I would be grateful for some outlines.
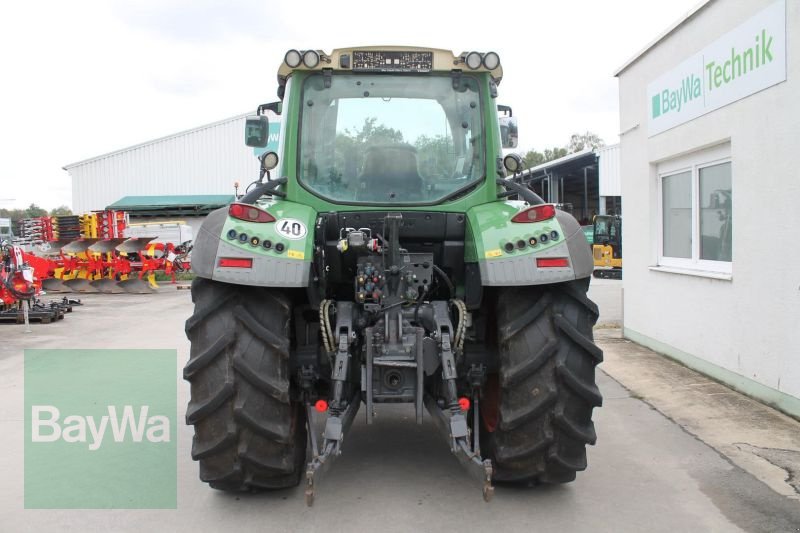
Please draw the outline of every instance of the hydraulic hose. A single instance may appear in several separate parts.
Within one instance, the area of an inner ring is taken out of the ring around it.
[[[496,183],[517,194],[531,205],[537,205],[546,203],[540,196],[528,188],[507,179],[497,178]]]
[[[263,184],[257,187],[243,196],[239,201],[239,203],[252,204],[264,195],[270,193],[281,196],[285,193],[280,193],[276,190],[278,186],[286,184],[289,178],[285,177],[282,177]]]
[[[439,267],[433,263],[432,268],[446,284],[448,288],[451,298],[455,298],[455,286],[444,271]]]

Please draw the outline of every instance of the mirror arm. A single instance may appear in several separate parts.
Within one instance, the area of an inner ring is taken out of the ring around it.
[[[286,184],[288,181],[288,177],[282,177],[258,186],[239,200],[239,203],[252,204],[262,196],[269,193],[275,196],[286,197],[285,193],[276,190],[278,186]]]
[[[508,179],[497,178],[496,183],[504,187],[508,191],[512,191],[517,194],[531,205],[537,205],[546,203],[540,196],[528,188]]]

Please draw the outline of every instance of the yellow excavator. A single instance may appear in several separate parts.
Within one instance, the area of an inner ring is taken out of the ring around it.
[[[621,215],[595,215],[593,222],[593,245],[592,245],[594,264],[593,276],[597,278],[622,279],[622,264]]]

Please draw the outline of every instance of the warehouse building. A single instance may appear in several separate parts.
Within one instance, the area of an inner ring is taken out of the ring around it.
[[[109,208],[128,211],[135,222],[182,219],[196,230],[205,215],[212,210],[231,202],[235,192],[235,183],[240,183],[240,191],[258,177],[258,162],[252,149],[244,145],[245,113],[223,120],[64,166],[72,179],[73,212],[79,213]],[[274,115],[270,117],[270,144],[277,147],[279,120]]]
[[[800,416],[800,251],[797,241],[799,190],[795,159],[800,132],[800,3],[793,0],[710,0],[697,7],[619,70],[622,192],[627,206],[624,227],[624,335],[796,416]]]
[[[531,189],[548,202],[564,205],[583,225],[591,224],[594,215],[621,214],[621,184],[619,166],[619,143],[611,146],[583,150],[537,166],[520,173],[517,178],[527,184]]]

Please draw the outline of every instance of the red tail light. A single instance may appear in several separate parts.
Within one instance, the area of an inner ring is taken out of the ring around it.
[[[468,411],[470,408],[471,403],[469,398],[465,397],[460,397],[458,401],[459,406],[462,411]]]
[[[527,223],[538,222],[554,218],[556,213],[554,204],[540,204],[528,208],[516,214],[511,220],[512,222],[519,223]]]
[[[229,208],[229,215],[234,218],[250,222],[257,222],[261,223],[274,222],[276,219],[269,213],[261,209],[248,204],[232,203]]]
[[[537,267],[542,268],[548,268],[569,267],[569,262],[567,258],[537,258]]]
[[[220,258],[219,263],[219,267],[236,268],[252,268],[252,258]]]

